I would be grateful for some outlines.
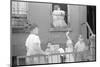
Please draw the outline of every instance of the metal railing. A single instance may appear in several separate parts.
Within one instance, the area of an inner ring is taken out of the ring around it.
[[[77,61],[92,61],[92,60],[95,60],[95,58],[93,58],[95,55],[92,55],[91,54],[87,56],[85,56],[85,60],[84,60],[84,57],[82,56],[81,58],[82,58],[81,60],[77,60],[77,57],[79,59],[80,57],[78,55],[80,55],[81,56],[81,55],[86,55],[86,54],[84,54],[84,53],[88,51],[85,51],[85,52],[67,52],[67,53],[54,53],[54,54],[49,54],[49,55],[42,55],[43,54],[31,55],[31,56],[19,56],[17,57],[17,65],[30,65],[31,63],[33,66],[34,64],[49,64],[49,63],[66,63],[66,62],[77,62]],[[95,50],[95,48],[91,48]],[[89,53],[91,52],[89,51]],[[83,54],[82,54],[83,53]],[[82,57],[83,57],[83,58]]]

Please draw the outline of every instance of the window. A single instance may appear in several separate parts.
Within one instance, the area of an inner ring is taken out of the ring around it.
[[[22,2],[12,1],[12,14],[27,14],[27,2]]]
[[[27,15],[28,7],[27,2],[24,2],[12,1],[12,13],[11,18],[12,22],[11,23],[12,27],[12,31],[21,30],[22,29],[23,31],[26,27],[27,25],[28,27]]]
[[[53,20],[51,24],[51,28],[50,31],[61,31],[59,32],[64,31],[66,32],[67,31],[69,26],[68,25],[68,11],[67,7],[68,9],[67,4],[63,4],[53,3],[52,6],[52,20]]]

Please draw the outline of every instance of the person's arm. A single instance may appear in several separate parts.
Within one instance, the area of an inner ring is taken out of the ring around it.
[[[29,35],[26,40],[25,43],[25,47],[27,52],[29,49],[30,45],[29,40],[30,42],[30,35]]]
[[[34,48],[39,54],[42,54],[47,55],[47,53],[41,49],[40,43],[35,43],[36,46],[32,48]]]
[[[74,52],[77,52],[79,42],[78,41],[75,45],[74,50]]]
[[[65,16],[65,11],[61,10],[61,16]]]

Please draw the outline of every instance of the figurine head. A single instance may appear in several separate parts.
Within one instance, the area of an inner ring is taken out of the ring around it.
[[[58,5],[54,5],[54,10],[60,10],[60,6]]]
[[[78,41],[79,40],[81,40],[79,41],[84,40],[82,35],[79,35]]]

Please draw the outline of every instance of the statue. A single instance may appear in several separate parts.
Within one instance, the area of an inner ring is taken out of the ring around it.
[[[66,62],[74,62],[74,57],[72,53],[73,51],[73,43],[70,37],[69,36],[69,32],[70,31],[66,32],[66,36],[67,38],[65,51],[66,53],[70,53],[71,51],[71,54],[66,54]]]
[[[54,8],[53,13],[52,11],[53,21],[53,26],[56,27],[66,27],[67,25],[64,19],[65,15],[65,11],[61,10],[59,5],[55,5]]]

